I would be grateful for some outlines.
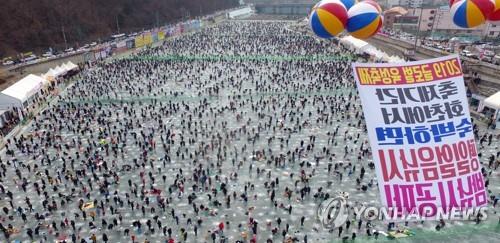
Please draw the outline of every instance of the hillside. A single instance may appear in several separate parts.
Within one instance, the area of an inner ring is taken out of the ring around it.
[[[154,27],[158,23],[163,24],[178,20],[188,15],[193,16],[211,13],[217,10],[236,6],[239,0],[21,0],[2,0],[2,7],[0,7],[0,57],[15,55],[19,52],[46,50],[50,47],[64,49],[63,27],[69,46],[82,45],[102,38],[106,38],[113,34],[117,33],[117,21],[121,32],[130,32]]]

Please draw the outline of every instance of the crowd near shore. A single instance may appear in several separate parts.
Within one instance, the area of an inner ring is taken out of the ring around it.
[[[61,93],[59,101],[36,116],[22,135],[7,140],[0,162],[0,231],[0,242],[19,241],[32,242],[325,242],[334,239],[365,237],[375,240],[380,230],[387,231],[388,222],[355,220],[352,214],[347,224],[333,232],[322,227],[316,220],[316,208],[324,199],[341,195],[348,196],[349,205],[363,204],[378,205],[379,197],[373,162],[367,138],[362,109],[352,76],[351,63],[357,59],[355,54],[343,46],[291,31],[288,22],[228,21],[204,29],[198,32],[166,40],[163,45],[145,49],[131,56],[98,63],[84,70],[80,79]],[[494,215],[500,183],[498,179],[499,138],[480,124],[474,126],[484,172],[490,191],[491,223],[499,220]],[[390,227],[435,228],[433,222],[399,223]],[[334,60],[297,58],[306,56],[339,57]]]

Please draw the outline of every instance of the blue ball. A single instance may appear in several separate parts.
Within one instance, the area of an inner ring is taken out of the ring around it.
[[[357,3],[357,0],[339,0],[343,3],[347,10],[348,10],[352,7]]]

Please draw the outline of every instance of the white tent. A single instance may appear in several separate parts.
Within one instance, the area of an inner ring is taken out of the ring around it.
[[[45,85],[49,83],[49,76],[48,78],[47,74],[40,74],[39,77],[41,78],[43,85]]]
[[[400,58],[394,57],[395,56],[392,57],[388,55],[384,52],[378,49],[372,45],[365,41],[356,38],[351,36],[345,36],[347,37],[343,37],[340,41],[344,44],[350,46],[352,49],[357,51],[357,53],[365,53],[375,57],[380,60],[382,60],[388,62],[404,62],[404,60]]]
[[[59,66],[65,70],[65,72],[70,72],[71,71],[73,67],[67,64],[62,64]]]
[[[54,70],[54,74],[55,76],[53,77],[57,77],[62,76],[67,73],[67,70],[61,65],[62,66],[57,66]]]
[[[68,71],[75,70],[79,69],[78,65],[76,65],[70,61],[68,61],[65,65],[65,66]]]
[[[54,69],[52,68],[50,68],[48,72],[47,71],[46,75],[54,76],[56,74]]]
[[[70,61],[68,62],[60,65],[59,68],[61,68],[66,71],[64,72],[69,72],[75,70],[77,70],[79,67],[71,62]]]
[[[66,62],[68,63],[64,63],[54,68],[49,69],[46,73],[41,75],[42,77],[48,81],[51,81],[71,71],[80,69],[79,68],[78,65],[76,65],[70,61]]]
[[[500,109],[500,91],[499,91],[493,95],[489,97],[484,100],[484,104],[485,106],[493,109],[498,110]]]
[[[26,101],[40,91],[46,81],[45,79],[41,77],[36,75],[30,74],[4,90],[0,94],[0,107],[4,108],[5,107],[24,107]]]
[[[385,52],[381,51],[374,47],[370,45],[369,47],[364,50],[364,52],[370,55],[375,57],[380,60],[388,61],[389,59],[389,57]]]
[[[45,73],[46,74],[41,73],[43,74],[40,74],[40,76],[43,80],[44,78],[44,84],[48,83],[49,81],[50,76]]]
[[[53,79],[57,77],[56,72],[53,68],[50,68],[48,72],[46,73],[45,73],[44,77],[47,79]]]
[[[351,36],[346,36],[341,39],[341,43],[348,45],[357,50],[360,53],[362,53],[368,48],[372,46],[368,43],[362,40],[355,38]]]
[[[494,120],[496,125],[496,129],[500,129],[500,90],[493,95],[489,97],[484,100],[483,105],[486,107],[488,107],[494,110],[493,117]]]
[[[388,62],[391,63],[402,63],[406,61],[400,57],[396,56],[390,56]]]

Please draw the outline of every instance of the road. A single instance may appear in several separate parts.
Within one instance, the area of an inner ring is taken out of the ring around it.
[[[484,96],[489,96],[500,90],[500,66],[487,63],[482,63],[477,60],[461,57],[461,59],[465,61],[467,70],[471,73],[475,72],[479,74],[482,81],[480,84]],[[406,40],[401,40],[390,37],[378,35],[368,40],[369,43],[378,48],[391,55],[405,56],[404,54],[406,50],[413,48],[414,43]],[[421,46],[420,45],[416,53],[416,59],[420,60],[444,56],[452,54],[437,49]]]

